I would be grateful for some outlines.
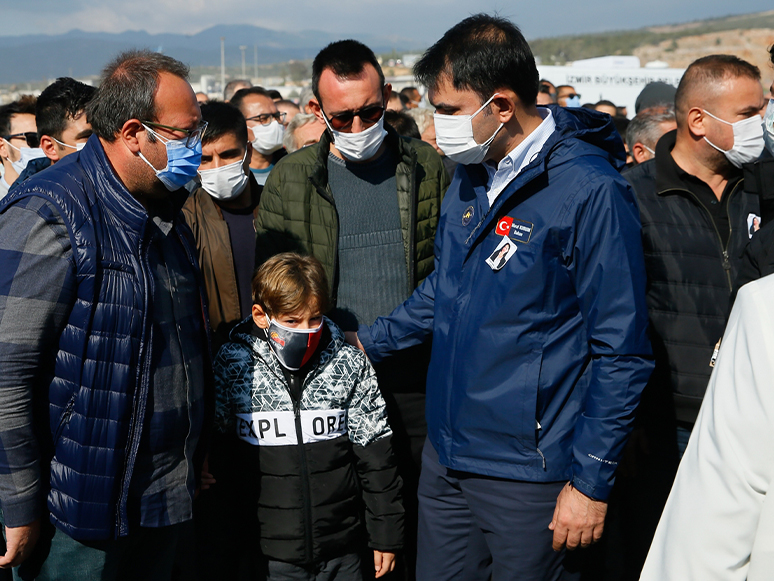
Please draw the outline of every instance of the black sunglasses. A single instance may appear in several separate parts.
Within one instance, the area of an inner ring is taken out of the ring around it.
[[[35,148],[39,146],[39,140],[38,136],[36,132],[24,132],[20,133],[2,136],[6,141],[10,141],[12,139],[24,139],[30,148]]]
[[[371,105],[355,111],[349,111],[336,114],[329,118],[325,115],[328,122],[333,129],[338,130],[349,128],[352,124],[354,117],[359,117],[362,122],[369,124],[377,122],[382,116],[385,110],[385,106]]]

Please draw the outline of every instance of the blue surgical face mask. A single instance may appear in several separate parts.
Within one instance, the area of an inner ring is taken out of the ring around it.
[[[200,139],[193,148],[186,147],[186,138],[178,140],[170,140],[160,135],[143,123],[143,127],[165,145],[167,154],[167,164],[162,170],[156,169],[140,151],[138,156],[153,169],[156,175],[169,191],[175,191],[182,187],[196,177],[198,169],[201,163],[202,145]]]
[[[577,108],[581,107],[580,97],[576,95],[576,96],[568,98],[566,98],[566,107],[573,107]]]

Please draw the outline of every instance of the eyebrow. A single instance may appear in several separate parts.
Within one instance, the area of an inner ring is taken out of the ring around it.
[[[89,129],[85,129],[77,134],[75,137],[76,140],[85,138],[90,137],[93,133],[93,131],[90,127]]]

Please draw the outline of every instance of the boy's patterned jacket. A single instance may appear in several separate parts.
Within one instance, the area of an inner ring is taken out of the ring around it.
[[[329,319],[324,320],[331,339],[307,374],[299,398],[292,397],[288,382],[267,341],[253,334],[253,320],[248,318],[231,330],[231,341],[221,348],[215,360],[216,392],[216,430],[222,434],[232,458],[223,469],[236,472],[233,477],[247,483],[246,494],[257,498],[258,526],[263,554],[270,559],[309,565],[359,550],[362,537],[361,521],[363,512],[369,547],[392,552],[402,547],[403,511],[400,494],[401,486],[392,453],[384,401],[378,388],[373,369],[363,353],[345,343],[343,334]]]

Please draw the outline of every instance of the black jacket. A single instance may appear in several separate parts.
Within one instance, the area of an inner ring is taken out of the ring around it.
[[[254,509],[257,515],[261,551],[269,559],[309,566],[368,547],[393,553],[403,546],[403,512],[400,481],[391,448],[391,432],[373,369],[362,352],[344,343],[343,333],[326,319],[331,338],[312,361],[299,389],[292,389],[266,339],[256,334],[250,317],[232,329],[230,341],[223,346],[215,359],[216,427],[221,434],[217,448],[224,453],[219,457],[213,449],[211,469],[220,486],[221,480],[239,496],[230,500],[242,507],[242,518]]]
[[[676,137],[673,132],[664,136],[657,145],[656,157],[623,173],[634,189],[640,207],[643,245],[647,275],[647,297],[656,369],[650,381],[672,392],[677,420],[691,423],[695,421],[712,369],[710,364],[715,346],[723,334],[730,308],[730,299],[743,251],[749,240],[748,214],[759,214],[759,204],[757,196],[744,191],[744,179],[739,179],[725,194],[729,227],[728,240],[725,244],[709,211],[690,187],[691,180],[681,175],[670,154]]]

